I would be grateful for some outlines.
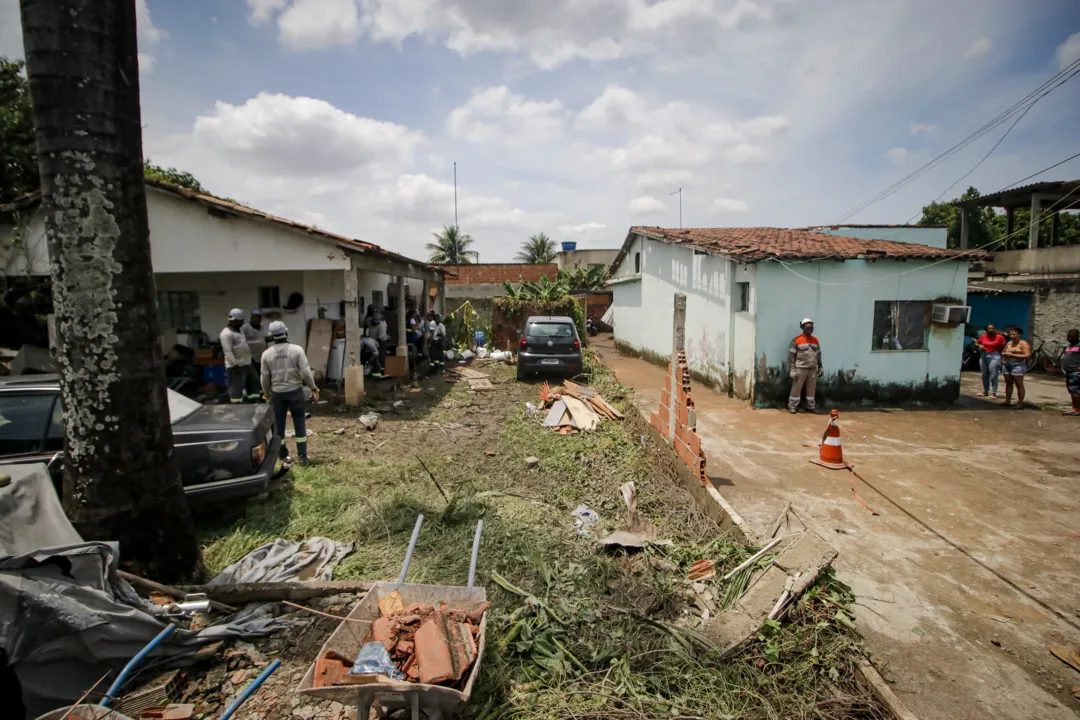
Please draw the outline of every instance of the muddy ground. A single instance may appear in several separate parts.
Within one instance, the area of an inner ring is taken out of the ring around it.
[[[970,718],[1075,718],[1080,705],[1072,690],[1080,685],[1080,675],[1049,654],[1050,646],[1080,643],[1080,421],[1062,416],[1052,379],[1032,394],[1042,409],[1012,410],[972,397],[979,388],[978,378],[965,376],[963,402],[948,409],[841,411],[843,452],[857,471],[856,489],[877,516],[854,500],[849,474],[810,465],[827,420],[819,416],[753,409],[737,400],[696,385],[697,425],[714,485],[752,527],[762,531],[788,500],[806,523],[828,537],[839,552],[838,573],[860,597],[855,610],[863,635],[898,696],[923,720]],[[659,368],[637,359],[620,357],[609,343],[600,342],[602,359],[623,383],[633,387],[642,413],[655,408],[666,376]]]

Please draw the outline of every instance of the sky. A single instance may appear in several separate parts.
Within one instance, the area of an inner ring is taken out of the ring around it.
[[[288,218],[423,259],[433,231],[455,222],[454,162],[457,166],[457,222],[474,240],[482,262],[510,262],[528,237],[539,232],[582,248],[618,248],[632,225],[680,226],[691,227],[756,226],[797,227],[830,223],[978,128],[1080,55],[1080,4],[1072,0],[1031,0],[1021,8],[1008,0],[498,0],[136,0],[139,27],[140,77],[146,158],[193,173],[209,191]],[[998,129],[901,190],[848,219],[860,223],[902,223],[918,219],[920,208],[943,193],[950,199],[971,185],[990,193],[1080,151],[1080,76],[1036,104],[985,163],[949,192],[1005,131]],[[0,0],[0,55],[22,56],[17,0]],[[1080,178],[1080,158],[1036,179]]]

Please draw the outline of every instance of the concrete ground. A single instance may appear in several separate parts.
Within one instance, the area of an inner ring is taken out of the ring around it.
[[[982,388],[978,376],[964,377],[962,402],[947,410],[880,410],[840,412],[844,458],[856,467],[858,493],[877,515],[855,501],[848,471],[829,471],[810,463],[828,421],[822,416],[753,409],[742,402],[694,384],[697,423],[713,483],[757,533],[763,533],[788,500],[804,523],[829,540],[840,553],[836,570],[858,595],[857,620],[877,663],[903,702],[922,720],[973,718],[1076,718],[1080,703],[1071,693],[1080,675],[1050,654],[1049,647],[1080,642],[1080,418],[1063,417],[1058,409],[1069,404],[1061,379],[1032,377],[1030,397],[1041,409],[1014,410],[973,396]],[[607,335],[596,343],[604,363],[615,370],[621,383],[634,387],[643,414],[656,408],[665,377],[664,371],[642,360],[619,356]]]

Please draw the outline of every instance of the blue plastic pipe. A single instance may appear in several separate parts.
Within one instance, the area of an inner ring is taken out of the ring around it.
[[[125,666],[109,688],[100,702],[98,706],[107,707],[116,693],[122,686],[134,668],[163,640],[176,630],[176,626],[171,624],[166,627],[134,656]]]
[[[281,664],[281,660],[274,660],[262,673],[243,690],[239,696],[232,701],[218,720],[228,720],[239,708]]]

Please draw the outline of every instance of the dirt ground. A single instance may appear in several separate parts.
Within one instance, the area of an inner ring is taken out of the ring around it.
[[[1068,400],[1058,379],[1033,378],[1031,398],[1041,409],[1011,410],[973,396],[982,386],[977,376],[964,377],[962,402],[947,410],[874,410],[841,412],[844,458],[856,467],[858,494],[880,514],[875,516],[854,499],[849,472],[825,470],[809,463],[828,421],[820,416],[749,408],[745,403],[696,385],[697,429],[707,453],[708,473],[716,487],[755,530],[761,533],[789,500],[803,521],[829,539],[840,553],[838,574],[858,595],[857,619],[878,664],[903,702],[922,720],[972,718],[1074,718],[1080,709],[1080,702],[1071,695],[1080,675],[1050,654],[1050,646],[1080,643],[1080,492],[1080,422],[1058,412]],[[634,388],[642,413],[656,408],[666,373],[643,360],[619,356],[608,337],[597,343],[603,363],[614,369],[621,382]]]

